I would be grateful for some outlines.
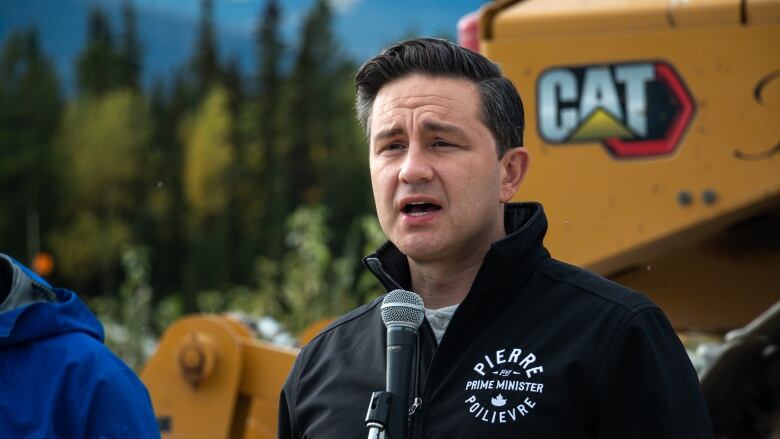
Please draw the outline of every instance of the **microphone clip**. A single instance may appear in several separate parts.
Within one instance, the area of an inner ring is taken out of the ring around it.
[[[391,413],[393,401],[393,393],[385,391],[380,391],[372,393],[365,421],[366,427],[369,428],[368,439],[382,439],[389,438],[388,433],[392,434],[391,421]]]

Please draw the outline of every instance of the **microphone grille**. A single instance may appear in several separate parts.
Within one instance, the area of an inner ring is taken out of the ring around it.
[[[383,300],[381,307],[381,311],[382,319],[386,327],[393,325],[398,325],[410,327],[416,330],[422,322],[424,317],[424,305],[420,296],[412,292],[400,289],[396,289],[387,294]]]

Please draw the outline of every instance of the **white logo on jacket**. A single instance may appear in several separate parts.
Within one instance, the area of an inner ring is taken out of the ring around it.
[[[538,397],[543,393],[544,386],[540,379],[544,369],[535,355],[520,348],[500,349],[490,355],[486,355],[475,364],[473,379],[466,381],[465,390],[468,396],[465,402],[468,412],[478,420],[488,423],[504,423],[513,422],[522,417],[529,415],[536,405]]]

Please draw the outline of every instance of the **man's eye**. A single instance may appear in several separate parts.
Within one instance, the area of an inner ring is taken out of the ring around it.
[[[402,143],[398,142],[394,142],[389,144],[384,147],[384,150],[388,150],[388,151],[392,150],[396,150],[404,148],[404,146]]]
[[[440,147],[453,146],[453,144],[444,140],[437,140],[432,143],[432,146],[436,147]]]

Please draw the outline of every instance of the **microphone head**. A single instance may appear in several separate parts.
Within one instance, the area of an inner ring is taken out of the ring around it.
[[[425,314],[423,302],[419,295],[412,292],[400,289],[396,289],[387,294],[382,303],[381,308],[382,319],[386,327],[397,326],[405,326],[417,330],[422,322]]]

